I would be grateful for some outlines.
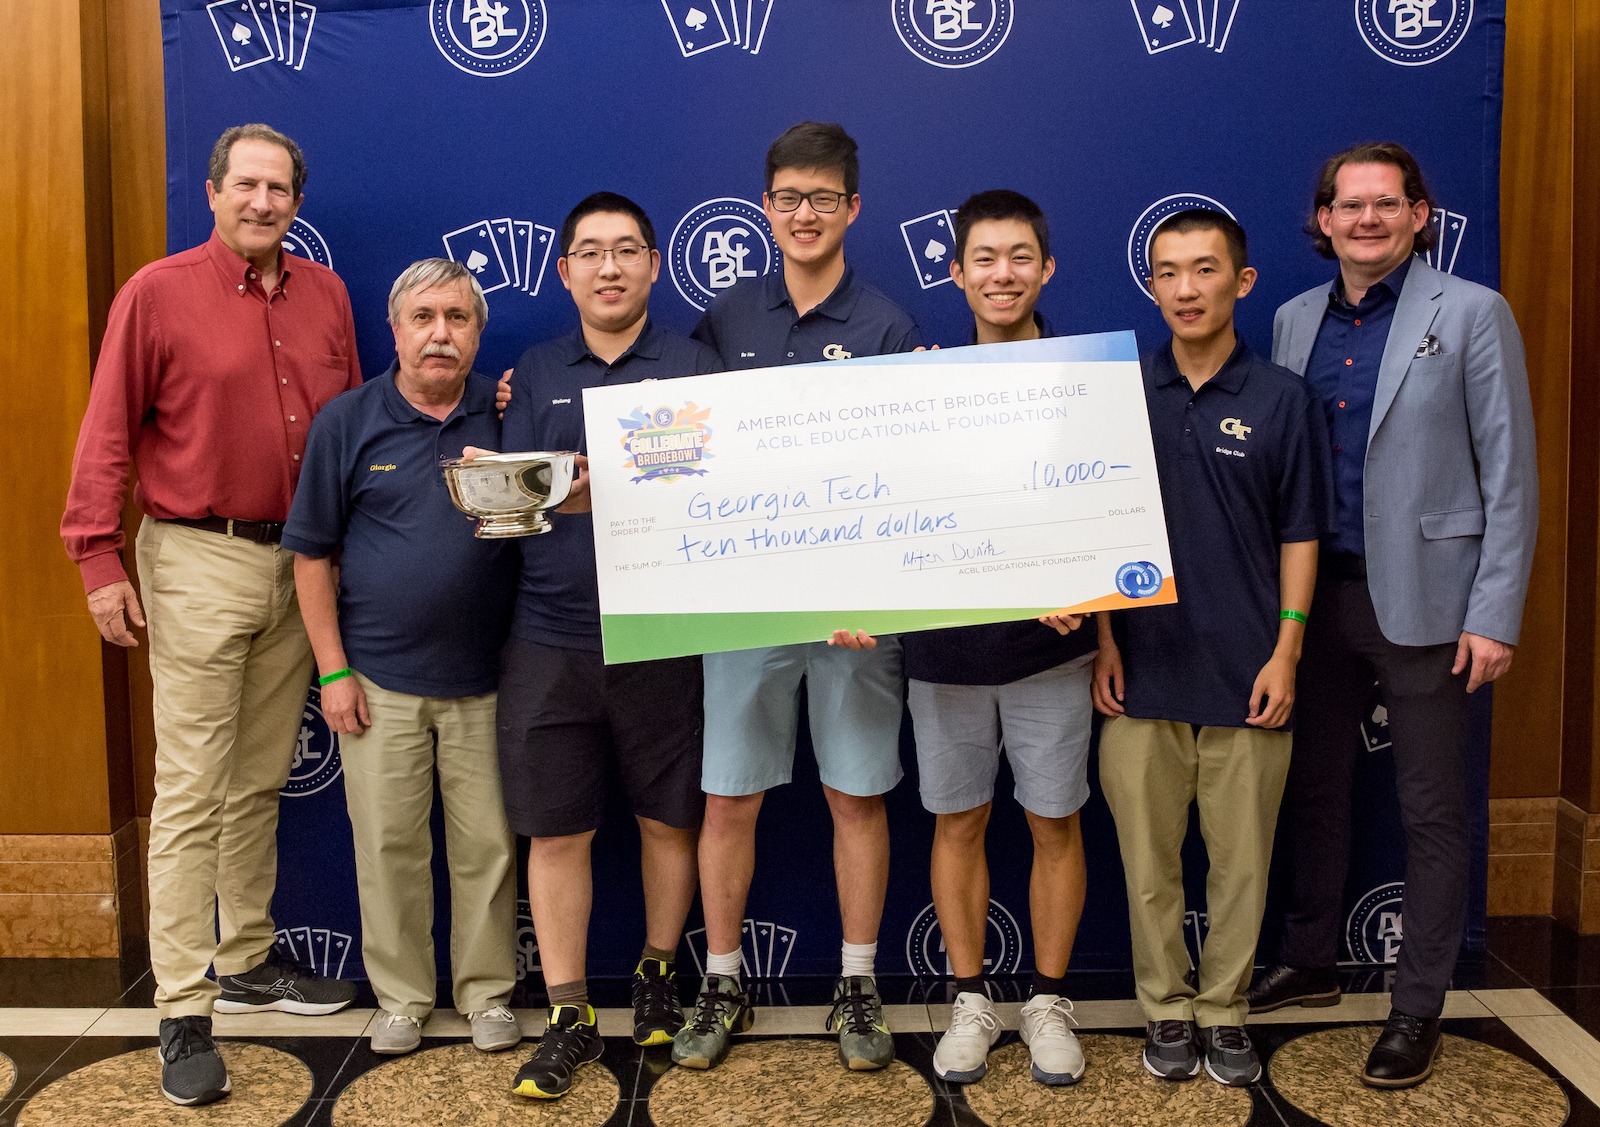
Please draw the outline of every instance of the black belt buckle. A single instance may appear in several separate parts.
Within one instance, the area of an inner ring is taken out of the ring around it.
[[[227,534],[231,537],[248,540],[261,545],[276,544],[280,542],[284,525],[280,523],[245,521],[228,518]]]

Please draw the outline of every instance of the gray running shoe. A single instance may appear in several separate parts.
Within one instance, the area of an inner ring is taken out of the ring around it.
[[[1194,1023],[1177,1020],[1163,1020],[1148,1023],[1146,1041],[1142,1056],[1144,1066],[1151,1074],[1160,1078],[1177,1081],[1190,1079],[1199,1074],[1201,1063]]]
[[[415,1051],[421,1044],[421,1033],[420,1024],[416,1019],[403,1015],[380,1010],[373,1027],[369,1042],[372,1052],[384,1055],[403,1055]]]
[[[674,1036],[671,1055],[674,1062],[685,1067],[700,1069],[714,1068],[726,1057],[732,1034],[749,1030],[754,1022],[753,1009],[739,979],[715,975],[706,975],[691,1018]]]
[[[1199,1033],[1204,1049],[1204,1062],[1206,1071],[1213,1080],[1226,1086],[1245,1087],[1260,1080],[1262,1069],[1260,1058],[1243,1026],[1201,1027]]]
[[[894,1044],[883,1014],[881,1000],[876,990],[874,979],[867,976],[850,976],[840,978],[837,984],[826,1029],[840,1034],[839,1057],[846,1068],[857,1071],[882,1069],[892,1062],[895,1056]]]
[[[187,1016],[161,1019],[159,1030],[162,1066],[161,1093],[176,1105],[189,1106],[213,1103],[227,1096],[231,1090],[231,1082],[212,1036],[212,1023],[210,1017]]]
[[[349,1005],[356,993],[353,983],[322,976],[285,959],[274,950],[256,967],[239,975],[218,975],[221,994],[214,1004],[216,1012],[233,1014],[275,1010],[302,1015],[320,1016],[333,1013]]]
[[[492,1052],[513,1048],[521,1042],[522,1032],[517,1017],[504,1005],[497,1005],[485,1010],[473,1012],[468,1015],[474,1047],[481,1051]]]

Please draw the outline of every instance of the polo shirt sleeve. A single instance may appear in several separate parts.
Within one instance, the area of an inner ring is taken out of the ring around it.
[[[1319,405],[1300,381],[1295,380],[1285,410],[1284,442],[1276,508],[1277,538],[1280,543],[1292,543],[1318,539],[1328,531],[1331,510],[1331,459],[1324,415]]]
[[[305,458],[282,537],[282,547],[298,554],[317,559],[331,557],[343,542],[350,509],[349,481],[351,476],[345,462],[354,452],[346,449],[344,428],[340,426],[338,417],[344,413],[329,406],[314,419],[309,430]]]
[[[722,351],[717,338],[716,324],[712,309],[708,308],[690,334],[692,339],[708,346],[721,357]]]
[[[537,365],[531,358],[531,350],[520,359],[513,372],[511,383],[512,397],[504,412],[500,428],[500,451],[534,451],[542,448],[538,433],[534,380]]]
[[[694,375],[715,374],[725,371],[726,367],[717,351],[700,341],[696,341],[695,365],[693,371]]]

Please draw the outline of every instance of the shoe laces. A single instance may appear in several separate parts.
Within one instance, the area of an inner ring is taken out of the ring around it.
[[[1251,1051],[1252,1045],[1244,1026],[1217,1026],[1210,1030],[1212,1044],[1221,1051],[1227,1053],[1242,1053]]]
[[[869,992],[864,984],[869,980],[859,976],[850,976],[841,980],[838,990],[834,998],[826,1027],[830,1030],[843,1030],[858,1034],[870,1033],[881,1010],[875,991]]]
[[[1077,1025],[1072,1002],[1064,996],[1056,996],[1046,1005],[1029,1011],[1037,1015],[1040,1023],[1047,1033],[1064,1036],[1068,1031],[1068,1024]]]
[[[469,1014],[469,1021],[481,1018],[505,1022],[510,1022],[514,1020],[514,1016],[506,1005],[501,1004],[482,1011],[476,1011]]]
[[[161,1049],[162,1058],[169,1063],[197,1054],[215,1051],[215,1043],[202,1017],[179,1018],[172,1037]]]
[[[732,990],[721,990],[722,984],[730,984],[735,980],[718,976],[708,976],[706,987],[698,997],[690,1024],[693,1031],[699,1034],[707,1034],[723,1025],[723,1014],[733,1014],[744,1002],[743,994]]]
[[[532,1058],[536,1061],[560,1061],[569,1066],[573,1065],[582,1054],[587,1040],[594,1031],[592,1026],[587,1027],[575,1017],[565,1025],[549,1022]]]
[[[421,1022],[404,1014],[392,1013],[384,1013],[379,1024],[384,1028],[390,1028],[403,1023],[420,1029]]]
[[[1152,1037],[1157,1044],[1164,1045],[1177,1045],[1189,1041],[1191,1035],[1188,1023],[1183,1021],[1171,1019],[1155,1021]]]
[[[643,1016],[652,1018],[679,1012],[675,992],[675,974],[669,971],[661,973],[662,964],[654,960],[643,960],[639,965],[632,980],[631,995],[632,1006]]]
[[[986,1034],[991,1035],[1000,1027],[1000,1020],[992,1005],[987,1005],[980,1001],[966,1001],[963,995],[958,995],[953,1005],[948,1032],[955,1035],[974,1034],[980,1029]]]
[[[1399,1033],[1412,1040],[1419,1040],[1423,1035],[1424,1021],[1420,1018],[1398,1011],[1391,1011],[1385,1025],[1386,1031]]]

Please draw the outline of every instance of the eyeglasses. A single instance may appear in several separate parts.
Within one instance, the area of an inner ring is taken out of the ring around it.
[[[830,214],[836,212],[846,197],[844,193],[830,190],[815,190],[804,193],[786,189],[768,193],[767,199],[774,210],[781,213],[789,213],[797,210],[802,201],[808,202],[813,210],[820,214]]]
[[[1378,217],[1384,219],[1393,219],[1400,215],[1409,202],[1405,197],[1384,196],[1371,201],[1356,199],[1344,199],[1333,201],[1329,206],[1330,211],[1340,220],[1351,222],[1358,220],[1364,215],[1368,206],[1372,207]]]
[[[600,269],[606,257],[610,256],[618,266],[626,268],[640,264],[647,256],[650,248],[636,244],[624,244],[611,248],[587,248],[569,253],[565,256],[573,269],[584,271],[595,271]]]

